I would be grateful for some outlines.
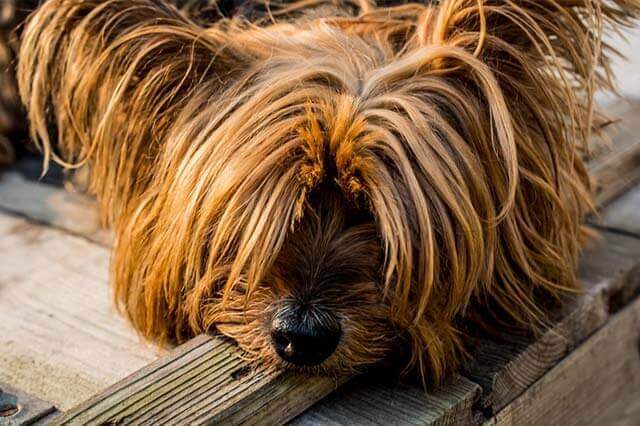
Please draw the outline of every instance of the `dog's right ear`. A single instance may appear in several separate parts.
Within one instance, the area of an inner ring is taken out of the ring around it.
[[[18,72],[21,97],[27,109],[34,140],[38,141],[45,157],[45,170],[50,158],[71,168],[90,162],[89,191],[98,194],[109,223],[148,181],[159,141],[163,141],[170,126],[187,104],[197,97],[198,89],[222,90],[250,61],[225,33],[214,28],[203,29],[166,2],[157,0],[49,0],[28,19],[22,40]]]

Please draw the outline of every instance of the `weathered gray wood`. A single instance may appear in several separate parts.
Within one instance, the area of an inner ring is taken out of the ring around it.
[[[0,425],[5,426],[14,426],[34,423],[57,412],[56,408],[51,404],[43,401],[31,395],[21,391],[5,383],[0,382]]]
[[[86,240],[52,228],[32,223],[20,218],[0,213],[0,380],[54,404],[61,409],[67,409],[145,365],[156,358],[157,350],[140,342],[135,333],[114,310],[108,284],[108,268],[109,250]]]
[[[637,300],[612,317],[605,327],[600,330],[499,413],[488,423],[498,425],[524,424],[531,425],[640,425],[640,299]]]
[[[200,336],[177,348],[168,356],[156,361],[95,397],[56,419],[53,424],[78,424],[93,423],[156,424],[160,423],[189,424],[213,423],[220,424],[261,424],[282,423],[302,412],[312,404],[337,388],[341,383],[327,377],[310,377],[259,366],[249,367],[236,346],[219,337]]]
[[[429,425],[452,425],[475,424],[479,420],[473,409],[480,393],[480,387],[462,376],[456,376],[441,388],[429,393],[419,388],[400,384],[394,386],[378,382],[372,377],[362,377],[353,380],[337,391],[294,420],[291,424],[298,426],[306,425],[351,424],[363,425],[386,424]]]
[[[617,230],[632,235],[640,237],[640,221],[638,217],[638,211],[640,208],[640,186],[636,186],[625,193],[615,203],[615,208],[610,208],[603,211],[599,218],[594,218],[591,222],[597,226],[604,227],[614,231]]]
[[[590,161],[588,167],[589,173],[592,179],[592,190],[597,205],[602,205],[622,193],[640,179],[640,100],[627,100],[617,105],[616,109],[610,114],[620,121],[606,130],[611,142],[609,149],[598,147],[595,158]]]
[[[75,235],[80,235],[99,244],[107,246],[111,244],[111,235],[109,231],[101,227],[95,201],[86,195],[57,186],[38,183],[28,179],[13,169],[0,174],[0,209],[15,214],[62,229]]]
[[[600,235],[603,241],[596,243],[595,247],[589,248],[585,251],[580,270],[582,283],[589,293],[600,295],[606,300],[610,314],[617,311],[635,297],[640,290],[640,250],[638,246],[640,239],[615,232],[602,231]]]

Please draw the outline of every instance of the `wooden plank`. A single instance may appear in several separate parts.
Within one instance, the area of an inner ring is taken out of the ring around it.
[[[0,210],[25,217],[35,221],[51,225],[75,235],[79,235],[104,246],[109,246],[112,240],[111,233],[101,226],[94,200],[87,196],[77,192],[66,190],[60,186],[35,182],[16,170],[10,170],[0,174]],[[23,167],[29,167],[32,160]]]
[[[0,424],[8,426],[32,424],[49,416],[57,412],[56,408],[51,404],[43,401],[31,395],[21,391],[5,383],[0,382]]]
[[[0,213],[0,324],[0,380],[54,404],[61,409],[67,409],[145,365],[156,358],[157,350],[141,343],[135,333],[114,310],[108,284],[108,268],[109,250],[86,240],[55,229],[32,223],[20,218]]]
[[[136,372],[123,381],[56,419],[53,424],[116,423],[137,424],[141,423],[154,424],[168,422],[179,424],[198,424],[205,423],[228,424],[259,424],[282,423],[292,418],[337,388],[342,382],[326,377],[310,377],[263,367],[258,365],[251,367],[242,359],[240,349],[221,337],[199,336],[178,348],[168,356],[161,359]]]
[[[618,231],[640,237],[640,222],[638,212],[640,208],[640,186],[636,186],[621,196],[615,203],[615,207],[604,210],[599,217],[592,220],[594,225],[613,231]]]
[[[637,300],[612,317],[606,326],[599,331],[495,416],[488,424],[493,425],[543,424],[582,425],[640,425],[640,299]]]
[[[580,269],[581,280],[586,290],[591,294],[598,294],[606,300],[610,314],[624,306],[637,295],[640,289],[640,249],[638,245],[640,239],[615,232],[602,231],[600,235],[601,241],[586,250],[582,258]]]
[[[640,239],[604,231],[600,239],[585,251],[581,260],[579,275],[586,291],[557,316],[561,319],[556,324],[537,339],[531,340],[516,336],[510,336],[505,339],[509,343],[487,339],[480,344],[474,353],[474,362],[467,366],[465,374],[468,378],[482,386],[483,392],[480,405],[487,416],[491,416],[509,403],[606,322],[610,309],[610,300],[616,300],[618,305],[624,305],[640,286]]]
[[[607,128],[607,135],[611,144],[609,149],[599,147],[596,151],[596,156],[589,163],[588,168],[593,184],[592,189],[597,206],[602,206],[640,180],[640,100],[624,100],[613,108],[611,114],[614,118],[619,119],[618,123]]]
[[[353,380],[294,420],[291,424],[297,426],[339,424],[373,425],[378,424],[435,425],[456,425],[477,423],[478,419],[473,409],[480,394],[480,386],[461,376],[456,376],[441,388],[429,393],[416,387],[399,384],[393,385],[378,382],[374,377],[361,377]]]

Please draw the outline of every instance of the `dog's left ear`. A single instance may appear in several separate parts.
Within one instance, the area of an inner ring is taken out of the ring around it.
[[[223,91],[236,74],[247,67],[250,60],[224,32],[214,29],[204,29],[188,19],[167,2],[158,0],[48,0],[28,19],[22,40],[18,72],[21,95],[27,109],[34,140],[39,141],[45,155],[45,164],[51,158],[65,165],[76,167],[85,163],[91,163],[89,184],[91,192],[98,194],[110,223],[148,181],[158,144],[165,140],[167,131],[189,102],[197,102],[198,93]]]

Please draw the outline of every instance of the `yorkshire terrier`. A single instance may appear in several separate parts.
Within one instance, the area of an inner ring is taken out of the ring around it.
[[[602,39],[602,33],[630,25],[640,12],[640,0],[444,0],[417,4],[400,1],[344,0],[263,1],[212,3],[215,23],[208,25],[163,0],[48,0],[28,19],[21,42],[18,70],[20,93],[27,110],[33,136],[43,151],[45,161],[88,170],[87,190],[97,197],[105,222],[116,230],[112,269],[116,301],[143,336],[158,342],[181,342],[202,332],[217,332],[232,338],[252,357],[278,366],[321,374],[351,374],[406,350],[408,367],[434,382],[458,367],[475,330],[497,330],[512,326],[535,330],[545,325],[553,302],[579,290],[575,269],[584,236],[584,217],[592,208],[588,177],[582,157],[603,119],[593,104],[596,90],[614,90],[608,58],[615,53]]]

